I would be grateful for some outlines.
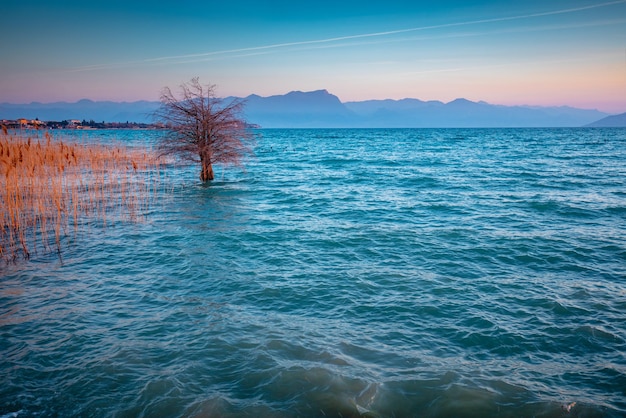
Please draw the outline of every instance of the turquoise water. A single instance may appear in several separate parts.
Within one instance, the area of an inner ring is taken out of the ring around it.
[[[626,130],[617,129],[423,130],[264,130],[245,171],[216,171],[217,179],[209,188],[197,183],[198,167],[171,168],[161,194],[141,224],[122,221],[69,238],[62,257],[41,254],[26,263],[0,266],[0,417],[69,416],[118,417],[232,416],[287,417],[456,417],[463,416],[626,417]],[[97,132],[88,140],[152,141],[157,132]]]

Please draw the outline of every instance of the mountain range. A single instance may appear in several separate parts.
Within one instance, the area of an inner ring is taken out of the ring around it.
[[[423,101],[416,99],[388,100],[372,100],[353,102],[341,102],[338,97],[325,90],[307,92],[293,91],[284,95],[264,97],[252,95],[245,98],[244,116],[247,122],[266,128],[411,128],[426,127],[430,128],[445,127],[570,127],[591,126],[608,117],[613,119],[606,123],[616,123],[620,126],[626,126],[626,116],[620,119],[600,111],[567,107],[507,106],[459,99],[446,103],[439,101]],[[16,119],[21,118],[59,121],[72,119],[111,122],[126,122],[151,123],[152,113],[159,107],[159,102],[147,101],[125,102],[95,101],[84,99],[74,103],[63,102],[18,104],[0,103],[0,119]]]

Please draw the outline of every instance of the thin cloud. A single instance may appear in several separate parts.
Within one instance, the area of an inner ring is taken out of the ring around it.
[[[423,70],[400,72],[393,74],[394,77],[398,77],[415,76],[431,74],[454,72],[480,71],[493,69],[496,68],[508,68],[506,67],[518,68],[526,64],[525,62],[509,62],[503,63],[485,65],[439,68]],[[607,58],[612,58],[612,55],[598,54],[594,56],[589,56],[582,58],[556,59],[541,60],[541,64],[561,64],[565,63],[569,64],[573,63],[586,62],[596,60],[600,61]]]
[[[586,22],[575,24],[557,24],[534,27],[523,27],[502,29],[485,31],[461,32],[438,35],[433,35],[411,36],[392,39],[366,40],[355,42],[350,42],[346,41],[338,43],[319,45],[312,45],[300,46],[296,48],[284,49],[282,51],[290,52],[311,51],[323,49],[329,49],[378,45],[392,43],[417,42],[444,39],[465,38],[502,34],[524,33],[568,29],[613,25],[626,23],[626,19],[612,19],[592,22]],[[174,62],[161,62],[157,65],[186,64],[197,63],[213,61],[227,58],[229,59],[265,55],[278,52],[278,50],[269,50],[257,51],[220,56],[200,56]]]
[[[321,44],[332,44],[338,42],[368,38],[382,37],[421,31],[459,27],[481,24],[503,22],[572,13],[626,3],[626,0],[617,0],[608,2],[586,6],[520,15],[476,20],[418,27],[387,31],[350,35],[345,36],[302,41],[280,43],[260,46],[191,54],[150,58],[141,60],[129,61],[122,63],[98,64],[70,69],[69,72],[79,72],[121,68],[138,65],[153,64],[159,65],[166,64],[180,64],[206,61],[217,58],[237,56],[260,55],[274,50],[292,47],[325,47]],[[331,48],[333,45],[326,46]]]

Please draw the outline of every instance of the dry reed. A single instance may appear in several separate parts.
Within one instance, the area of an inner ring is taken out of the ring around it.
[[[107,225],[107,218],[123,216],[130,220],[137,220],[153,195],[158,181],[159,162],[147,149],[74,143],[53,138],[47,131],[43,137],[34,139],[24,134],[8,131],[3,127],[0,138],[0,259],[15,260],[21,256],[27,258],[40,247],[46,251],[54,249],[60,253],[62,239],[71,230],[78,231],[79,226],[87,225],[95,220]]]

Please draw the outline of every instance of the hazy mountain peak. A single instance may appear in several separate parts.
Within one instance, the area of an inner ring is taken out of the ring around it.
[[[287,93],[287,96],[292,95],[332,95],[325,89],[320,89],[322,90],[304,91],[297,90]]]
[[[451,105],[469,105],[476,104],[476,103],[464,98],[458,98],[446,104]]]
[[[305,92],[301,91],[292,91],[281,97],[294,98],[300,100],[305,100],[321,102],[330,102],[341,103],[338,97],[328,92],[328,91],[324,89],[322,90],[318,90]]]

